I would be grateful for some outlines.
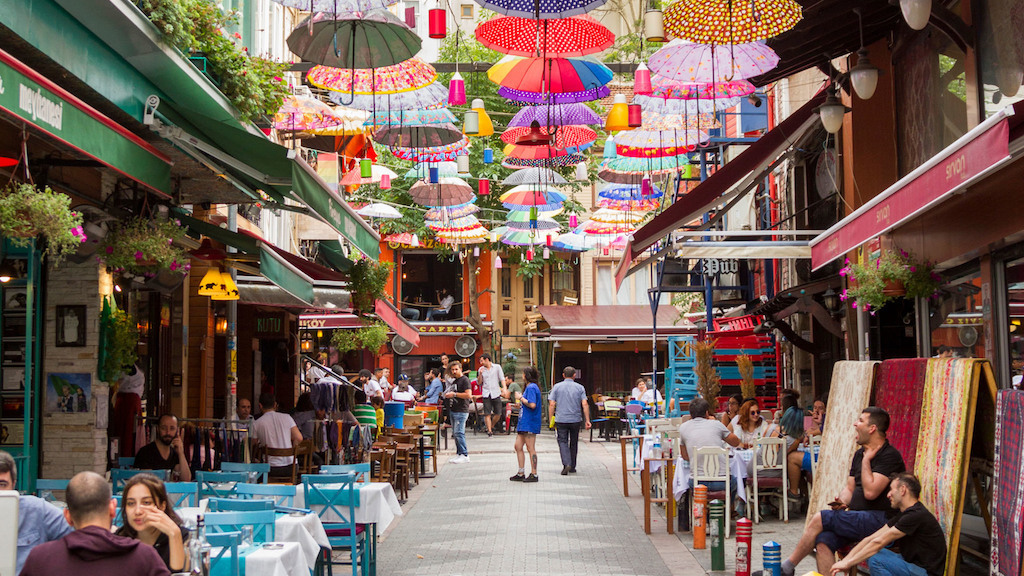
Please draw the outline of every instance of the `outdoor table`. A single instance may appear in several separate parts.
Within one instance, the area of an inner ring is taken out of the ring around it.
[[[634,440],[638,440],[641,444],[641,451],[644,441],[644,436],[640,435],[624,435],[619,437],[621,450],[621,458],[623,482],[623,492],[625,497],[629,497],[628,480],[628,472],[637,471],[641,470],[643,460],[641,460],[641,466],[637,467],[628,466],[626,445]]]
[[[355,509],[355,523],[360,524],[373,524],[380,532],[387,528],[396,516],[402,516],[403,512],[395,494],[394,490],[390,483],[372,482],[355,485],[355,490],[358,494],[358,503]],[[304,508],[310,508],[304,504],[305,493],[300,487],[294,499],[295,507]],[[342,520],[332,511],[328,511],[320,520],[329,522]],[[340,484],[336,486],[328,484],[319,486],[321,490],[329,490],[333,487],[340,488]],[[317,506],[312,507],[315,511]]]
[[[742,450],[734,448],[730,450],[729,465],[733,481],[737,483],[736,490],[738,497],[746,502],[747,496],[745,488],[745,480],[747,476],[747,465],[753,455],[753,449]],[[692,475],[689,462],[679,457],[676,461],[676,473],[673,486],[673,493],[677,501],[690,489]]]
[[[300,550],[299,544],[292,542],[276,542],[281,548],[268,549],[261,544],[256,544],[252,546],[242,546],[238,549],[240,572],[240,576],[285,576],[304,575],[309,572]],[[212,572],[214,576],[235,576],[230,574],[230,563],[225,557]]]

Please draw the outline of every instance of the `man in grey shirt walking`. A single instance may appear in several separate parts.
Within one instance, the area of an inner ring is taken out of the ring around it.
[[[564,380],[557,383],[553,386],[549,394],[550,411],[555,415],[555,421],[558,445],[563,466],[561,476],[576,472],[578,441],[581,424],[588,430],[591,426],[585,388],[574,380],[576,371],[572,366],[564,367],[563,374]]]
[[[489,437],[493,435],[493,428],[502,413],[502,395],[505,391],[503,368],[493,362],[488,354],[482,354],[480,360],[480,366],[478,370],[478,382],[481,388],[483,415]]]

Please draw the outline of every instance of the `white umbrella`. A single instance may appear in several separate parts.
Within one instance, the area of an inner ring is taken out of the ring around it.
[[[395,208],[389,205],[380,203],[371,203],[357,210],[358,214],[365,217],[372,218],[396,219],[402,217],[402,214]]]

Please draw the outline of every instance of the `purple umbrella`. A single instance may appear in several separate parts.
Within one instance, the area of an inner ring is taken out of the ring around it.
[[[691,83],[716,82],[726,82],[754,77],[765,73],[776,67],[780,59],[772,49],[762,42],[730,45],[717,45],[695,44],[676,39],[659,50],[650,58],[648,65],[653,73],[663,76],[666,80]]]
[[[542,126],[589,125],[600,125],[602,121],[598,114],[582,103],[571,103],[567,104],[560,104],[523,107],[508,124],[508,127],[529,127],[534,120]]]
[[[532,104],[560,104],[586,102],[604,98],[610,94],[610,90],[606,85],[596,88],[577,92],[555,93],[542,93],[525,91],[504,87],[499,87],[498,95],[511,101]]]

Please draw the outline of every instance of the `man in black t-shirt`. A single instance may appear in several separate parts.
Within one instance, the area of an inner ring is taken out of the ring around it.
[[[184,482],[191,481],[192,475],[179,433],[177,417],[170,414],[164,414],[158,421],[158,434],[151,443],[142,447],[136,455],[133,466],[138,469],[160,470],[164,469],[173,471],[172,479]]]
[[[890,418],[886,410],[876,407],[868,407],[863,410],[854,426],[859,447],[854,456],[847,485],[834,502],[830,503],[831,510],[820,511],[812,518],[799,542],[788,559],[782,563],[782,576],[793,576],[796,567],[812,550],[816,550],[817,572],[828,575],[835,561],[835,551],[868,537],[884,526],[888,518],[895,513],[886,497],[890,476],[906,471],[902,455],[885,440]]]
[[[466,444],[465,431],[466,422],[468,418],[469,406],[472,399],[471,381],[463,375],[461,362],[452,362],[448,365],[449,373],[454,380],[450,389],[444,394],[445,398],[451,399],[450,413],[453,430],[453,434],[458,454],[448,461],[457,464],[469,462],[468,449]]]
[[[832,565],[831,576],[841,572],[847,572],[866,559],[872,575],[881,574],[909,574],[913,576],[941,576],[944,572],[946,553],[946,543],[943,531],[936,517],[919,501],[921,488],[919,480],[911,473],[900,473],[892,479],[888,496],[889,501],[899,512],[871,536],[864,539],[841,561]],[[900,552],[885,548],[898,540]]]

